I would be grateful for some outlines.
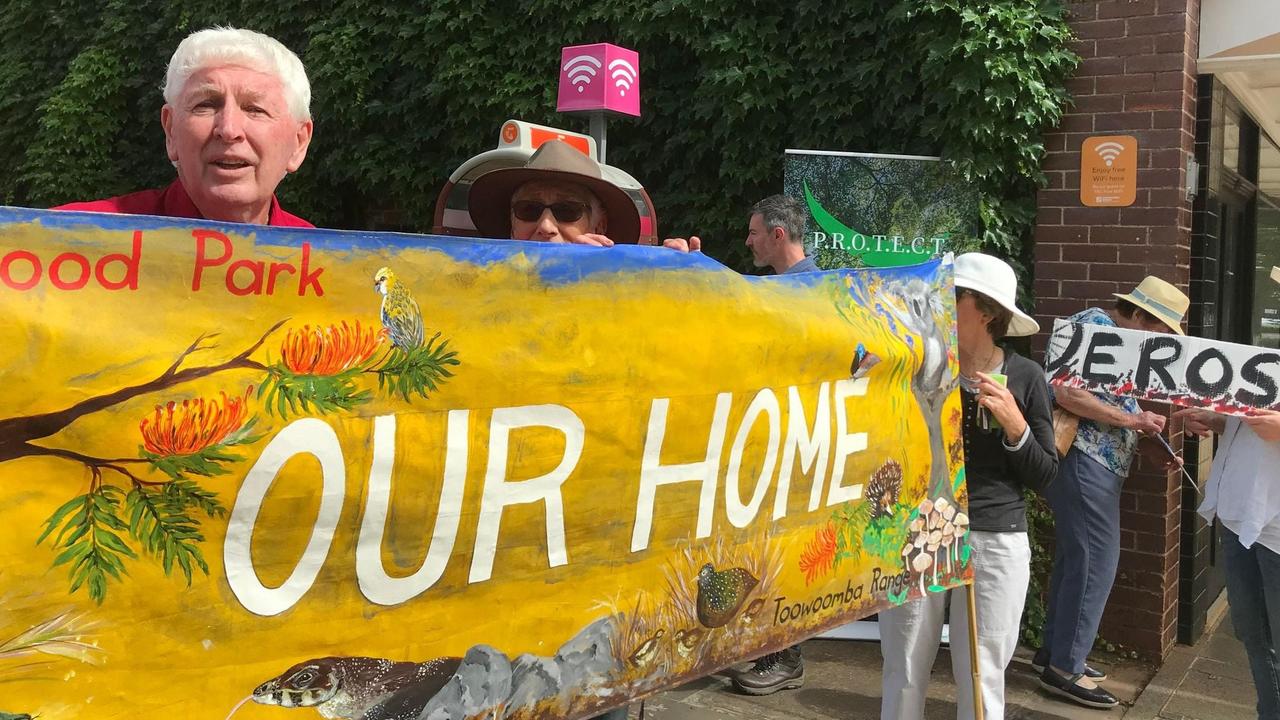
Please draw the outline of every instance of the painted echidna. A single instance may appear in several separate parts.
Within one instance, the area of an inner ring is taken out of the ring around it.
[[[875,471],[868,484],[866,494],[872,503],[871,510],[871,520],[892,515],[894,507],[898,501],[903,479],[903,473],[901,465],[893,460],[888,460]]]

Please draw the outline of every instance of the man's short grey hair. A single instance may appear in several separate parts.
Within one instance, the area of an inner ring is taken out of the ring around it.
[[[789,241],[798,244],[803,242],[805,223],[805,207],[798,199],[784,195],[778,194],[767,197],[751,207],[751,215],[760,214],[766,229],[781,228],[787,235]]]
[[[290,113],[296,121],[311,120],[310,108],[311,91],[304,67],[298,56],[274,38],[251,30],[225,27],[215,27],[192,33],[180,43],[169,62],[163,92],[166,103],[175,105],[189,77],[199,70],[222,65],[239,65],[254,70],[274,75],[281,80]]]

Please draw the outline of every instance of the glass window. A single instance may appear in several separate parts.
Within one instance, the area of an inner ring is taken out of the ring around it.
[[[1240,112],[1234,103],[1228,103],[1225,108],[1222,144],[1223,150],[1223,166],[1239,172],[1241,123]]]
[[[1271,268],[1280,265],[1280,148],[1264,133],[1260,133],[1258,153],[1258,187],[1256,207],[1256,265],[1255,269],[1253,327],[1255,344],[1271,348],[1280,348],[1280,284],[1271,279]]]

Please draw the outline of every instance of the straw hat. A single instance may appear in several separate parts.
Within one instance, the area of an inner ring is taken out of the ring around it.
[[[532,180],[570,182],[586,187],[598,198],[608,216],[607,235],[618,244],[637,244],[640,231],[639,211],[630,196],[616,185],[603,178],[600,164],[564,141],[552,140],[540,145],[523,167],[498,169],[480,176],[473,184],[469,192],[468,209],[474,224],[481,235],[494,238],[511,238],[510,203],[512,195],[523,184]]]
[[[1189,305],[1189,298],[1171,284],[1155,276],[1147,276],[1128,294],[1114,293],[1115,297],[1125,300],[1142,309],[1168,326],[1179,335],[1185,334],[1180,325]]]
[[[1017,278],[1013,268],[998,258],[980,253],[964,253],[954,259],[954,281],[956,288],[965,288],[981,293],[1012,313],[1007,336],[1014,337],[1034,335],[1040,330],[1039,324],[1032,318],[1017,307],[1015,300],[1017,292]]]

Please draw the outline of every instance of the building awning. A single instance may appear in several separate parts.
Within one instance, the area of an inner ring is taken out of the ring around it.
[[[1200,57],[1198,61],[1198,73],[1216,75],[1241,102],[1251,115],[1273,140],[1280,142],[1280,3],[1275,0],[1203,0],[1201,7]]]

